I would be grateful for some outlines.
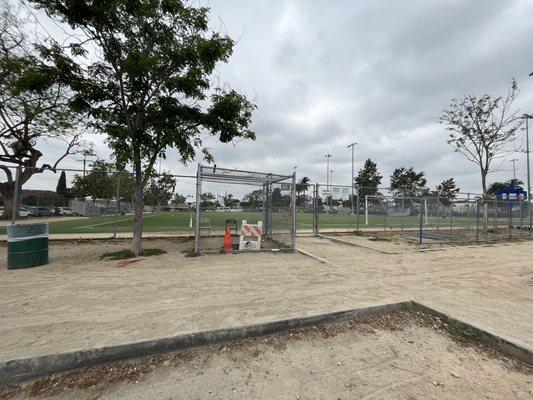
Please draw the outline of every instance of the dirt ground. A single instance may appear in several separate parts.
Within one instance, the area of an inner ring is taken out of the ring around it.
[[[529,399],[533,393],[533,378],[530,367],[479,344],[453,340],[441,321],[412,313],[400,312],[324,326],[305,328],[260,338],[243,340],[227,345],[189,350],[140,360],[95,367],[46,378],[4,391],[5,398],[21,399],[36,396],[46,396],[52,400],[71,399],[336,399]]]
[[[191,244],[170,240],[145,241],[145,248],[156,247],[166,249],[169,253],[119,267],[118,261],[103,261],[98,258],[103,252],[127,248],[130,242],[52,243],[50,251],[51,263],[46,266],[23,270],[0,269],[0,360],[39,355],[173,335],[180,333],[229,327],[413,299],[533,348],[533,243],[528,242],[485,246],[463,246],[425,252],[402,251],[393,255],[382,254],[313,237],[298,238],[298,247],[328,261],[324,264],[300,254],[237,254],[188,257],[182,252]],[[6,248],[1,247],[1,261],[5,266]],[[368,241],[372,247],[380,244]]]

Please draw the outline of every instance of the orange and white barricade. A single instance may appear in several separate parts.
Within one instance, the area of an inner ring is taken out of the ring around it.
[[[239,250],[260,250],[261,245],[262,227],[262,221],[260,221],[256,224],[248,224],[244,219],[242,222],[240,236]]]

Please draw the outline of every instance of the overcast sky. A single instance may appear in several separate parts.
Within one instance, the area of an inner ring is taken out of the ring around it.
[[[309,176],[313,182],[326,180],[325,153],[332,153],[333,183],[350,184],[351,153],[345,146],[356,140],[356,170],[368,158],[376,161],[386,184],[394,167],[405,166],[425,171],[431,188],[447,177],[454,177],[463,191],[480,192],[479,170],[446,144],[447,133],[436,121],[451,99],[466,93],[504,95],[511,80],[515,76],[521,91],[516,106],[523,112],[533,112],[533,79],[527,76],[533,69],[533,0],[401,1],[333,1],[213,0],[207,4],[212,8],[212,28],[224,30],[239,41],[228,64],[219,66],[216,73],[220,79],[255,99],[258,108],[252,121],[257,141],[222,145],[211,139],[206,140],[219,166],[283,173],[290,173],[296,165],[298,177]],[[162,167],[177,173],[194,174],[195,164],[180,166],[176,152],[170,152]],[[489,181],[508,179],[512,174],[512,163],[506,162],[502,171],[492,174]],[[525,154],[519,154],[508,158],[518,157],[518,175],[525,180]],[[96,138],[99,155],[110,156],[102,137]],[[62,165],[66,167],[82,166],[72,157]]]

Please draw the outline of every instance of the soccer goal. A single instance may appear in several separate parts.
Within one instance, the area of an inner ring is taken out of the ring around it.
[[[365,226],[371,226],[389,228],[404,228],[418,226],[420,222],[420,214],[422,213],[423,222],[426,226],[429,222],[428,209],[428,199],[419,197],[392,196],[382,195],[367,195],[365,198],[364,212],[365,216]]]

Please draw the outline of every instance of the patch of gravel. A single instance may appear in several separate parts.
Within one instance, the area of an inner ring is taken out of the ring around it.
[[[411,311],[399,311],[372,316],[367,316],[341,322],[295,329],[269,335],[244,339],[221,345],[190,349],[136,360],[119,362],[81,369],[65,373],[53,375],[24,384],[0,386],[0,400],[9,399],[19,394],[30,397],[41,396],[54,396],[66,391],[97,388],[102,391],[115,382],[129,381],[137,383],[161,365],[176,366],[186,363],[193,363],[195,368],[201,364],[206,364],[210,358],[222,353],[236,361],[245,362],[250,359],[261,356],[262,352],[258,345],[267,345],[278,351],[283,351],[291,341],[327,339],[352,330],[365,334],[372,334],[376,331],[401,331],[413,325],[429,328],[453,339],[460,346],[472,348],[486,356],[501,361],[510,369],[529,374],[533,373],[533,367],[513,357],[506,355],[499,350],[459,331],[437,317],[429,316],[420,312]]]

